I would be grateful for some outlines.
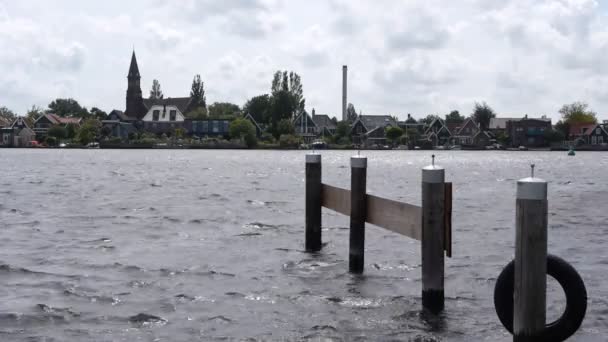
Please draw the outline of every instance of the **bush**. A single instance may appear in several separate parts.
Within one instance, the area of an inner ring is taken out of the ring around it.
[[[290,134],[284,134],[280,136],[279,141],[279,146],[285,148],[298,148],[302,141],[300,137]]]
[[[250,148],[255,147],[257,143],[256,130],[252,123],[248,120],[241,118],[231,121],[229,129],[230,137],[234,139],[244,140],[245,144]]]

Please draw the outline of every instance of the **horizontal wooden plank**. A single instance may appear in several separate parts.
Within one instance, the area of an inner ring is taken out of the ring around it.
[[[382,198],[367,194],[367,205],[366,222],[394,232],[417,240],[421,240],[421,207],[392,200]],[[351,201],[350,190],[343,189],[325,184],[322,184],[322,206],[347,216],[350,216],[350,205]]]
[[[322,206],[347,216],[350,216],[351,198],[350,194],[350,190],[348,190],[332,186],[326,184],[322,184]]]
[[[421,220],[422,216],[420,207],[413,205],[382,198],[367,194],[367,222],[394,232],[421,241],[422,235]]]

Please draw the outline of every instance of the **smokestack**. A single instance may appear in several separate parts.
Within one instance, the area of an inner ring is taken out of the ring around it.
[[[342,98],[342,120],[345,121],[347,120],[347,65],[343,65],[343,88],[342,93],[343,91]]]

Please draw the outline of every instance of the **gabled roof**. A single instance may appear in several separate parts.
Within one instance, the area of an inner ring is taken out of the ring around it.
[[[24,129],[25,128],[29,129],[30,128],[25,119],[26,118],[21,117],[17,117],[10,126],[11,130],[12,129],[16,127]]]
[[[606,126],[601,124],[597,124],[592,127],[594,128],[589,129],[588,128],[584,134],[585,135],[592,135],[598,127],[604,132],[604,134],[608,135],[608,130],[606,130]]]
[[[430,132],[435,132],[435,131],[430,130],[437,124],[435,123],[439,122],[441,124],[441,128],[440,129],[436,131],[438,133],[439,133],[443,130],[446,130],[451,136],[451,133],[449,129],[447,127],[444,122],[441,118],[438,117],[433,120],[433,121],[429,126],[426,131],[425,134],[427,134]]]
[[[472,125],[478,130],[479,130],[479,128],[477,124],[473,119],[474,118],[469,117],[463,122],[456,134],[457,135],[463,135],[464,132],[463,131],[467,126]]]
[[[53,124],[57,125],[58,124],[64,124],[62,125],[70,124],[74,124],[78,125],[82,122],[82,118],[68,117],[62,117],[56,114],[51,113],[47,113],[42,115],[35,121],[37,122],[43,118],[45,118]]]
[[[357,121],[361,121],[365,128],[369,131],[373,130],[378,127],[385,127],[389,125],[392,126],[398,126],[398,125],[394,118],[389,115],[359,115]]]
[[[313,122],[314,121],[316,126],[322,128],[334,129],[336,128],[336,124],[332,121],[329,115],[323,114],[315,114],[313,118]]]
[[[596,128],[597,124],[574,124],[569,126],[569,135],[576,136],[585,135],[590,131]]]
[[[192,97],[179,97],[175,98],[155,99],[145,99],[143,100],[145,108],[148,110],[155,105],[160,105],[175,106],[179,109],[182,114],[186,114],[192,101]]]
[[[256,127],[259,131],[263,131],[259,124],[257,122],[254,118],[250,113],[247,113],[244,117],[244,119],[247,119],[251,121]]]
[[[307,112],[302,112],[293,119],[293,121],[294,123],[298,121],[302,116],[302,115],[306,115],[307,119],[307,121],[310,121],[315,127],[317,126],[316,124],[310,115],[311,114],[305,113]]]
[[[134,120],[136,119],[128,116],[122,111],[114,109],[108,115],[108,116],[115,115],[122,121],[127,121]]]

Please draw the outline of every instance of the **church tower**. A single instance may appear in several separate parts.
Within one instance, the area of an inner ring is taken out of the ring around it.
[[[139,71],[135,54],[134,50],[133,52],[131,62],[128,75],[128,87],[126,97],[126,108],[125,113],[127,116],[139,119],[143,117],[146,113],[146,109],[143,102],[142,92],[140,84],[140,79],[141,77]]]

